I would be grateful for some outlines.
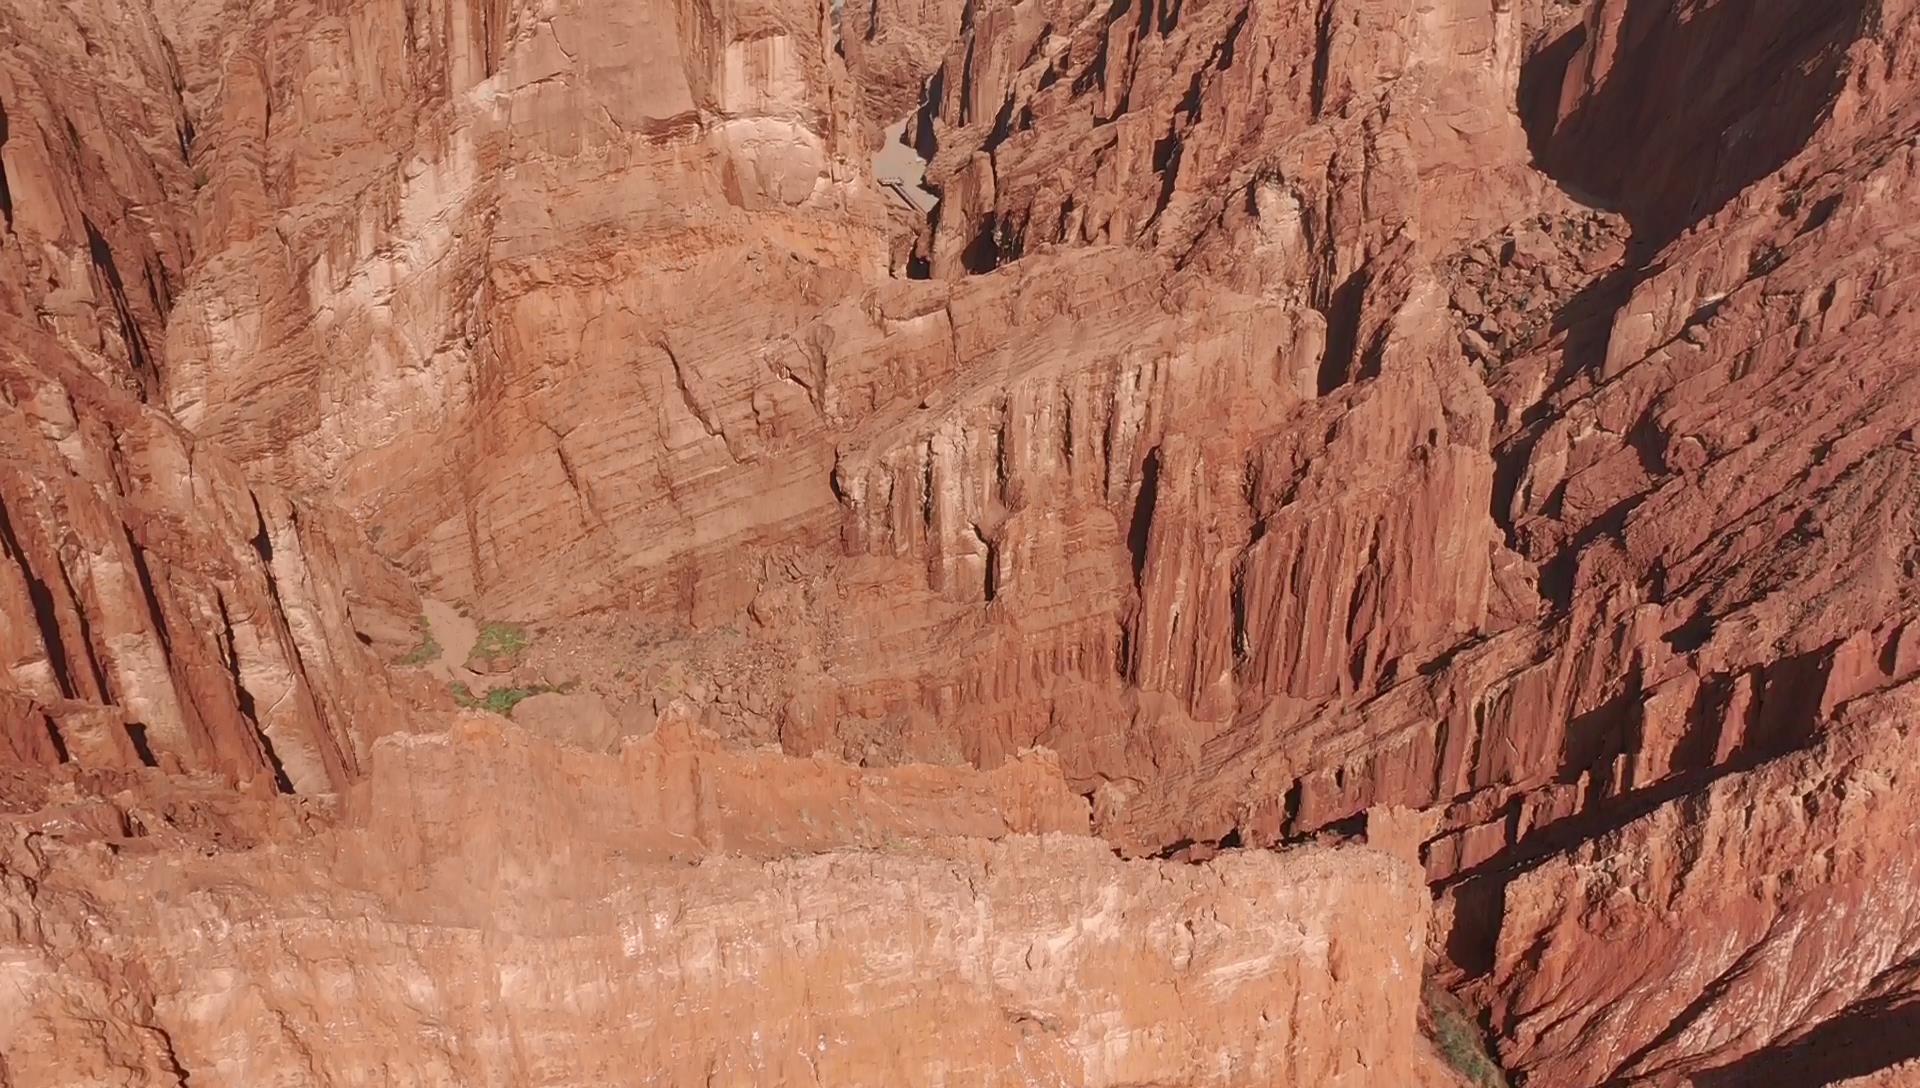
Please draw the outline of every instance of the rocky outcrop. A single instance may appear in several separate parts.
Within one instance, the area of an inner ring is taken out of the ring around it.
[[[986,6],[966,26],[938,73],[922,120],[934,183],[943,195],[930,261],[936,274],[979,272],[1044,245],[1132,241],[1179,255],[1242,287],[1256,285],[1328,313],[1331,322],[1351,321],[1366,279],[1363,269],[1402,236],[1433,253],[1507,223],[1543,187],[1527,161],[1526,138],[1514,110],[1526,27],[1511,3],[1467,0],[1425,4],[1338,1],[1096,5],[1067,3]]]
[[[238,468],[154,412],[75,367],[57,339],[17,321],[3,319],[9,344],[0,358],[0,656],[0,756],[10,765],[156,766],[177,771],[219,771],[235,781],[288,791],[333,792],[352,780],[373,738],[404,725],[403,696],[385,680],[383,656],[404,647],[413,606],[411,588],[336,517],[248,483]]]
[[[1151,1060],[1094,1040],[1092,1005],[991,1014],[1008,979],[962,966],[1120,895],[1146,996],[1114,986],[1123,1014],[1269,1036],[1237,1012],[1272,997],[1238,976],[1199,1003],[1165,941],[1175,899],[1286,897],[1252,856],[1181,870],[1024,833],[1096,831],[1124,854],[1183,858],[1366,834],[1425,866],[1444,981],[1482,1009],[1501,1060],[1537,1084],[1836,1082],[1912,1056],[1859,1042],[1904,1022],[1915,994],[1905,901],[1872,881],[1908,870],[1898,789],[1915,652],[1912,318],[1916,19],[1911,3],[1445,0],[877,3],[380,0],[316,7],[154,0],[132,14],[13,2],[0,96],[0,177],[9,442],[6,743],[38,784],[147,762],[310,795],[252,817],[294,848],[205,863],[271,904],[272,927],[157,951],[160,975],[310,932],[388,966],[456,923],[483,935],[443,961],[459,977],[531,979],[502,948],[567,965],[566,940],[609,960],[617,900],[672,911],[731,902],[746,933],[774,927],[774,900],[875,944],[890,881],[925,886],[932,918],[987,920],[887,949],[968,982],[949,1011],[877,974],[873,1000],[820,1007],[866,1062],[926,1071],[952,1056],[877,1042],[875,1009],[969,1025],[966,1078],[1056,1058],[1084,1083],[1248,1077],[1190,1064],[1213,1036],[1153,1037]],[[341,501],[414,578],[481,619],[523,620],[534,639],[486,668],[530,725],[594,751],[553,755],[490,735],[369,746],[406,722],[377,663],[410,638],[411,591],[356,549],[352,530],[275,487]],[[524,1023],[425,969],[353,981],[380,1008],[411,978],[409,1039],[457,1020],[491,1049],[430,1046],[440,1079],[532,1078],[582,1030],[622,1031],[623,990],[579,965],[528,990]],[[790,1010],[741,1004],[719,952],[677,992],[724,1014],[683,1039],[694,1068],[782,1076],[726,1031]],[[319,1069],[311,1056],[260,1069],[173,1006],[124,1019],[136,1055],[180,1029],[194,1079]],[[906,114],[934,207],[877,183],[869,153]],[[303,977],[250,990],[230,1036],[267,1055],[294,994]],[[767,949],[753,971],[854,979],[830,952]],[[192,920],[123,904],[125,933],[182,921],[222,935],[229,916],[193,898]],[[1333,885],[1374,879],[1346,861],[1301,917],[1364,906]],[[1112,964],[1088,950],[1045,983],[1091,990]],[[1317,1062],[1347,1024],[1270,1037]],[[792,760],[684,744],[687,724],[744,746],[778,744]],[[347,824],[318,834],[293,826],[339,792]],[[1323,995],[1321,968],[1285,969],[1291,993]],[[1278,1063],[1258,1075],[1320,1082],[1337,1071]],[[673,956],[650,942],[619,954],[661,972]],[[382,921],[354,934],[335,927],[351,902]],[[162,887],[203,864],[149,861]],[[603,754],[661,720],[670,738]],[[604,1076],[556,1057],[555,1081]],[[1015,903],[1009,872],[1047,888]],[[246,484],[215,447],[275,486]]]
[[[1506,982],[1495,1017],[1509,1065],[1550,1083],[1603,1083],[1687,1073],[1700,1085],[1748,1083],[1792,1074],[1784,1083],[1820,1083],[1913,1057],[1911,1040],[1893,1028],[1911,1001],[1920,928],[1908,890],[1917,858],[1902,829],[1912,825],[1904,779],[1913,765],[1913,685],[1850,703],[1821,743],[1806,751],[1722,778],[1529,871],[1508,885],[1495,968]],[[1597,948],[1610,949],[1608,971],[1591,969]]]
[[[888,228],[879,190],[865,170],[868,145],[827,44],[827,10],[811,4],[404,3],[394,0],[314,19],[256,6],[234,27],[194,22],[197,4],[175,9],[188,85],[207,88],[196,158],[210,179],[197,204],[200,258],[170,322],[169,409],[280,482],[329,490],[381,532],[381,544],[444,594],[526,616],[663,592],[703,561],[722,566],[740,538],[783,538],[829,511],[827,447],[794,439],[818,426],[808,345],[786,337],[812,314],[886,274]],[[738,301],[689,310],[687,299]]]
[[[0,867],[12,940],[0,1046],[12,1084],[251,1084],[283,1077],[316,1084],[624,1083],[1069,1084],[1447,1084],[1447,1075],[1416,1031],[1426,896],[1410,866],[1361,850],[1232,854],[1202,866],[1122,862],[1097,841],[1069,833],[1075,799],[1039,768],[984,777],[968,771],[857,772],[688,749],[681,740],[633,742],[617,757],[569,753],[480,722],[433,737],[394,737],[375,746],[364,794],[341,825],[275,850],[142,851],[125,840],[15,822]],[[999,794],[997,827],[963,814],[984,791]],[[428,802],[403,820],[389,806],[412,796]],[[687,812],[692,823],[660,824],[656,813]]]
[[[335,515],[249,483],[235,464],[142,401],[157,395],[165,377],[165,326],[191,261],[192,122],[174,90],[179,74],[155,13],[112,5],[21,2],[0,13],[0,212],[0,634],[0,764],[216,771],[232,781],[285,791],[332,792],[352,780],[372,738],[403,725],[399,699],[385,678],[381,655],[405,639],[415,605],[407,582],[368,551],[357,529]]]

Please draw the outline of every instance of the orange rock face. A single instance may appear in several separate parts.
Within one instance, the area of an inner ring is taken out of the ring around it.
[[[740,1083],[1140,1084],[1447,1084],[1447,1074],[1415,1030],[1428,898],[1414,867],[1365,851],[1242,852],[1199,865],[1124,862],[1085,834],[1085,805],[1043,768],[858,770],[705,750],[679,736],[632,742],[617,757],[568,753],[490,724],[466,722],[439,736],[383,739],[337,827],[283,835],[277,849],[219,849],[219,825],[293,813],[204,811],[193,828],[153,827],[161,842],[80,833],[71,820],[16,827],[4,853],[10,951],[1,1038],[12,1084]],[[152,820],[151,777],[117,797],[127,819]],[[97,1029],[103,999],[113,1002],[106,1032]]]
[[[325,4],[0,1],[0,810],[7,820],[0,1084],[709,1083],[1409,1084],[1502,1078],[1535,1086],[1900,1083],[1920,989],[1911,723],[1920,659],[1920,394],[1915,384],[1920,17],[1910,0],[1117,0],[741,0],[342,0]]]

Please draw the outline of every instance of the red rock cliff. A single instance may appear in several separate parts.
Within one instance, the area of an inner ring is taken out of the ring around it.
[[[313,935],[360,902],[379,925],[347,935],[356,980],[328,999],[388,1012],[356,1047],[390,1054],[425,1036],[433,1078],[570,1082],[611,1076],[569,1040],[625,1024],[641,1053],[665,1036],[630,1026],[646,998],[606,981],[623,900],[673,914],[712,899],[733,931],[765,935],[778,902],[878,947],[889,887],[924,884],[928,928],[886,954],[962,980],[949,1009],[887,974],[865,998],[813,1009],[851,1042],[844,1074],[988,1079],[1044,1058],[1069,1084],[1436,1076],[1411,1028],[1427,902],[1369,853],[1253,854],[1364,834],[1425,866],[1435,975],[1470,1003],[1508,1072],[1532,1085],[1835,1083],[1908,1060],[1916,946],[1904,801],[1917,640],[1913,245],[1920,19],[1909,0],[1737,4],[1726,0],[984,0],[870,4],[568,0],[153,1],[129,6],[0,4],[0,386],[5,754],[23,782],[16,889],[41,886],[47,805],[85,804],[91,841],[123,849],[127,791],[202,771],[292,794],[226,818],[285,848],[198,861],[58,861],[76,899],[32,903],[35,954],[59,964],[61,914],[88,897],[231,881],[254,901],[194,909],[190,940],[138,950],[172,906],[117,900],[124,949],[72,976],[47,966],[26,993],[106,993],[134,966],[161,979],[98,1067],[351,1080],[278,1035],[309,968],[167,1005],[166,988],[214,986],[181,964],[266,956],[224,927],[262,902],[264,932]],[[418,674],[387,668],[418,635],[409,584],[517,633],[465,662],[522,724],[591,715],[597,753],[527,754],[528,780],[500,774],[493,734],[373,741],[443,724]],[[727,1032],[793,1011],[737,995],[739,976],[866,978],[829,948],[757,949],[674,977],[717,1018],[674,1037],[699,1068],[752,1080],[798,1076]],[[827,797],[794,808],[672,801],[679,779],[605,738],[664,719],[772,754],[689,758]],[[1051,964],[1040,986],[1085,988],[1137,969],[1113,1005],[991,1011],[1009,952],[1112,900],[1124,923]],[[1308,935],[1280,950],[1232,922],[1220,963],[1281,962],[1271,991],[1189,990],[1190,895],[1239,918],[1278,902]],[[1280,1001],[1376,1003],[1395,1028],[1347,1064],[1349,1020],[1245,1019]],[[478,941],[408,968],[410,934],[524,894]],[[738,860],[658,873],[630,855],[657,821]],[[880,1041],[875,1010],[965,1027],[956,1051]],[[1357,969],[1395,981],[1355,993],[1326,933],[1397,950]],[[897,825],[857,800],[897,789],[919,799]],[[1086,843],[1002,838],[1065,829],[1104,836],[1132,865]],[[675,953],[619,936],[621,956],[659,972]],[[513,963],[579,939],[547,979]],[[462,845],[440,806],[456,806],[486,833]],[[1005,872],[1046,880],[1045,897],[1020,899]],[[1205,1023],[1170,1042],[1133,1023]],[[941,842],[876,856],[889,833]]]

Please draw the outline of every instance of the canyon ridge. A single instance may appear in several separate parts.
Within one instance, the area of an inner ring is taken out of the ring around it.
[[[1897,0],[0,0],[0,1088],[577,1088],[656,1085],[1470,1088],[1920,1087],[1920,2]]]

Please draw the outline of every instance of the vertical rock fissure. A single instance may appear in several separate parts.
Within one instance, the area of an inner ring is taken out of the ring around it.
[[[12,230],[14,205],[5,165],[4,149],[9,137],[9,121],[4,101],[0,99],[0,228],[10,234]]]
[[[257,701],[244,682],[234,621],[228,611],[225,596],[217,596],[223,628],[225,656],[237,705],[245,720],[252,725],[252,733],[260,747],[261,754],[273,774],[276,787],[282,794],[291,795],[297,792],[260,719]]]
[[[159,376],[143,332],[130,306],[124,284],[110,247],[91,219],[83,216],[82,220],[88,243],[91,261],[106,282],[129,355],[129,361],[142,386],[143,396],[150,398],[155,394]]]
[[[23,577],[55,682],[64,697],[72,698],[76,695],[52,591],[45,581],[35,574],[19,541],[4,503],[0,503],[0,549],[17,564]]]
[[[1310,91],[1311,116],[1316,121],[1320,119],[1325,107],[1330,70],[1334,21],[1338,0],[1320,0],[1316,33],[1316,43]]]
[[[1353,367],[1359,347],[1359,335],[1362,311],[1369,278],[1364,268],[1350,276],[1331,294],[1323,311],[1327,329],[1327,337],[1317,377],[1318,395],[1326,396],[1351,380]]]
[[[1142,466],[1142,475],[1129,527],[1128,543],[1136,589],[1142,586],[1147,564],[1151,527],[1158,498],[1161,463],[1160,450],[1157,446],[1148,452]]]

